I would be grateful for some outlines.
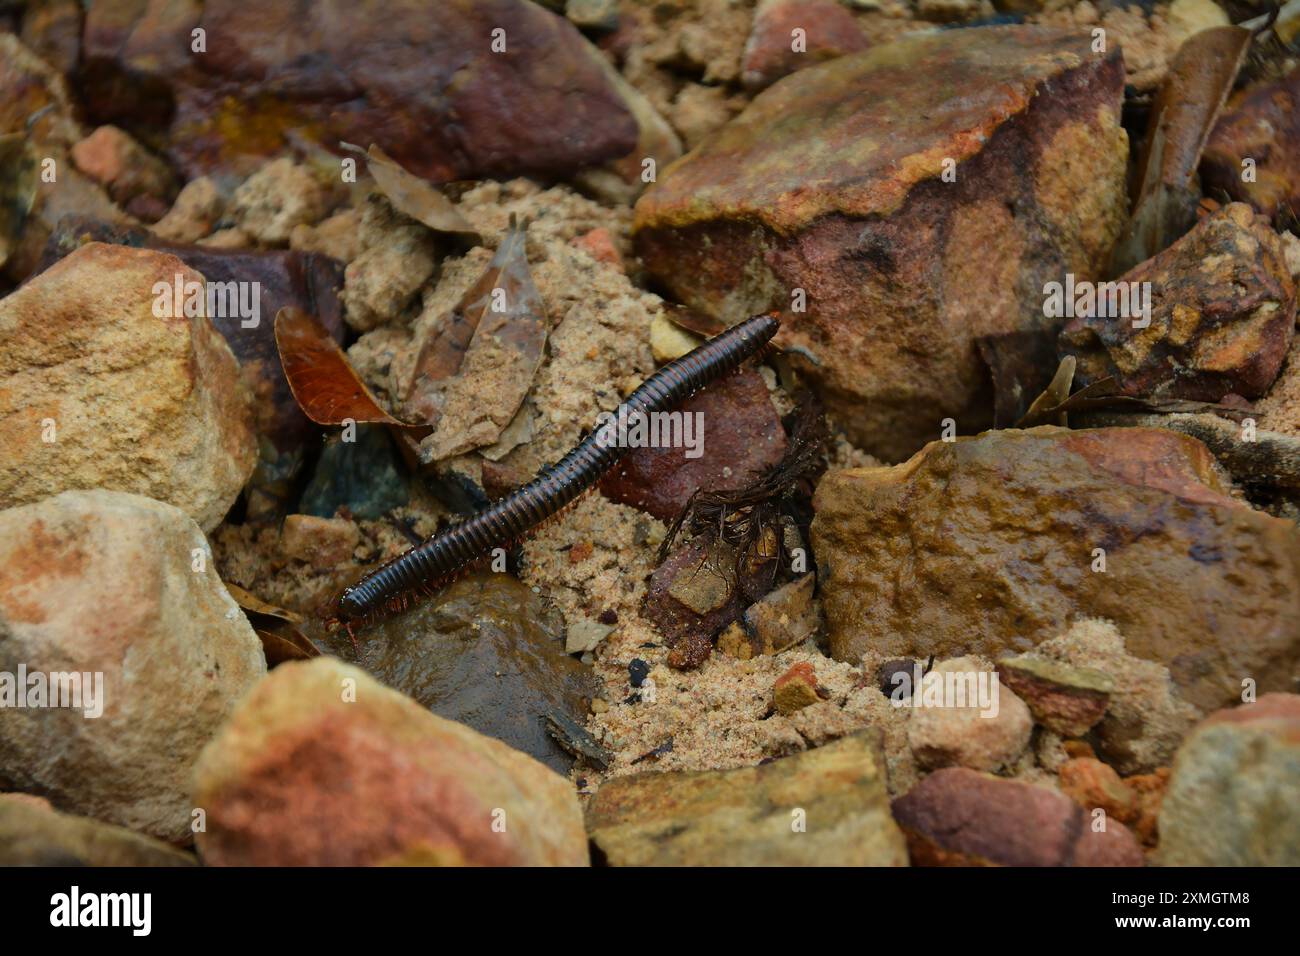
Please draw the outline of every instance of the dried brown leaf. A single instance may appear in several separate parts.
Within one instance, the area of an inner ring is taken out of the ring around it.
[[[429,333],[418,354],[404,407],[407,417],[427,423],[435,429],[421,450],[424,461],[437,460],[495,443],[517,413],[542,361],[548,330],[544,305],[533,281],[526,256],[525,229],[512,218],[510,228],[484,273],[459,302]],[[448,408],[456,408],[457,414],[445,415]]]
[[[357,375],[339,345],[319,321],[300,309],[285,306],[276,316],[275,335],[282,365],[294,398],[308,418],[320,425],[337,425],[349,420],[359,423],[379,423],[402,427],[423,427],[396,419],[386,411]]]
[[[1195,176],[1203,150],[1236,78],[1251,41],[1250,31],[1232,25],[1205,29],[1186,40],[1177,52],[1149,117],[1147,137],[1139,163],[1139,187],[1133,217],[1113,256],[1111,273],[1119,275],[1157,254],[1194,226],[1200,195]]]
[[[354,144],[340,143],[342,148],[366,157],[369,171],[376,184],[393,206],[400,212],[416,220],[436,232],[455,236],[475,244],[482,242],[480,235],[446,196],[429,182],[409,172],[373,143],[367,152]]]

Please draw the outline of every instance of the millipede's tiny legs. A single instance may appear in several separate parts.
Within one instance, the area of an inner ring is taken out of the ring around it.
[[[335,609],[335,621],[344,623],[356,643],[352,630],[380,614],[404,609],[414,591],[430,593],[475,561],[512,542],[551,517],[594,485],[628,450],[600,429],[593,431],[558,462],[541,471],[532,481],[470,518],[435,535],[378,568],[341,593]],[[620,421],[635,413],[648,414],[669,411],[699,389],[736,368],[747,359],[761,352],[779,329],[777,318],[760,314],[725,331],[656,372],[634,391],[611,416]]]

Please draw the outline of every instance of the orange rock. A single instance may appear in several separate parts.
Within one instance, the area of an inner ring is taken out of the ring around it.
[[[793,665],[774,682],[773,689],[773,702],[778,712],[787,716],[820,700],[819,687],[813,666],[810,662],[803,661]]]
[[[1060,789],[1086,810],[1101,809],[1111,818],[1127,824],[1134,822],[1138,816],[1138,801],[1136,795],[1110,766],[1094,758],[1075,758],[1066,762],[1059,770]]]
[[[624,263],[608,229],[603,227],[599,227],[571,240],[572,245],[587,253],[595,260],[612,266],[620,271],[624,271]]]

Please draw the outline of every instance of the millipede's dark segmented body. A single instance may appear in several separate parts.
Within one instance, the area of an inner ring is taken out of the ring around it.
[[[404,605],[405,596],[456,575],[463,568],[511,542],[557,513],[597,482],[629,449],[606,440],[597,428],[558,462],[539,473],[532,481],[464,522],[438,533],[369,574],[340,595],[336,612],[341,620],[350,624]],[[736,368],[763,349],[779,329],[778,319],[762,314],[734,326],[656,372],[632,393],[612,414],[621,418],[637,412],[645,414],[669,411],[699,389]]]

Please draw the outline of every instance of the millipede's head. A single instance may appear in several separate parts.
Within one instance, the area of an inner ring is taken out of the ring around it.
[[[366,603],[356,587],[345,588],[337,601],[337,614],[344,621],[353,621],[363,618],[367,615]]]

